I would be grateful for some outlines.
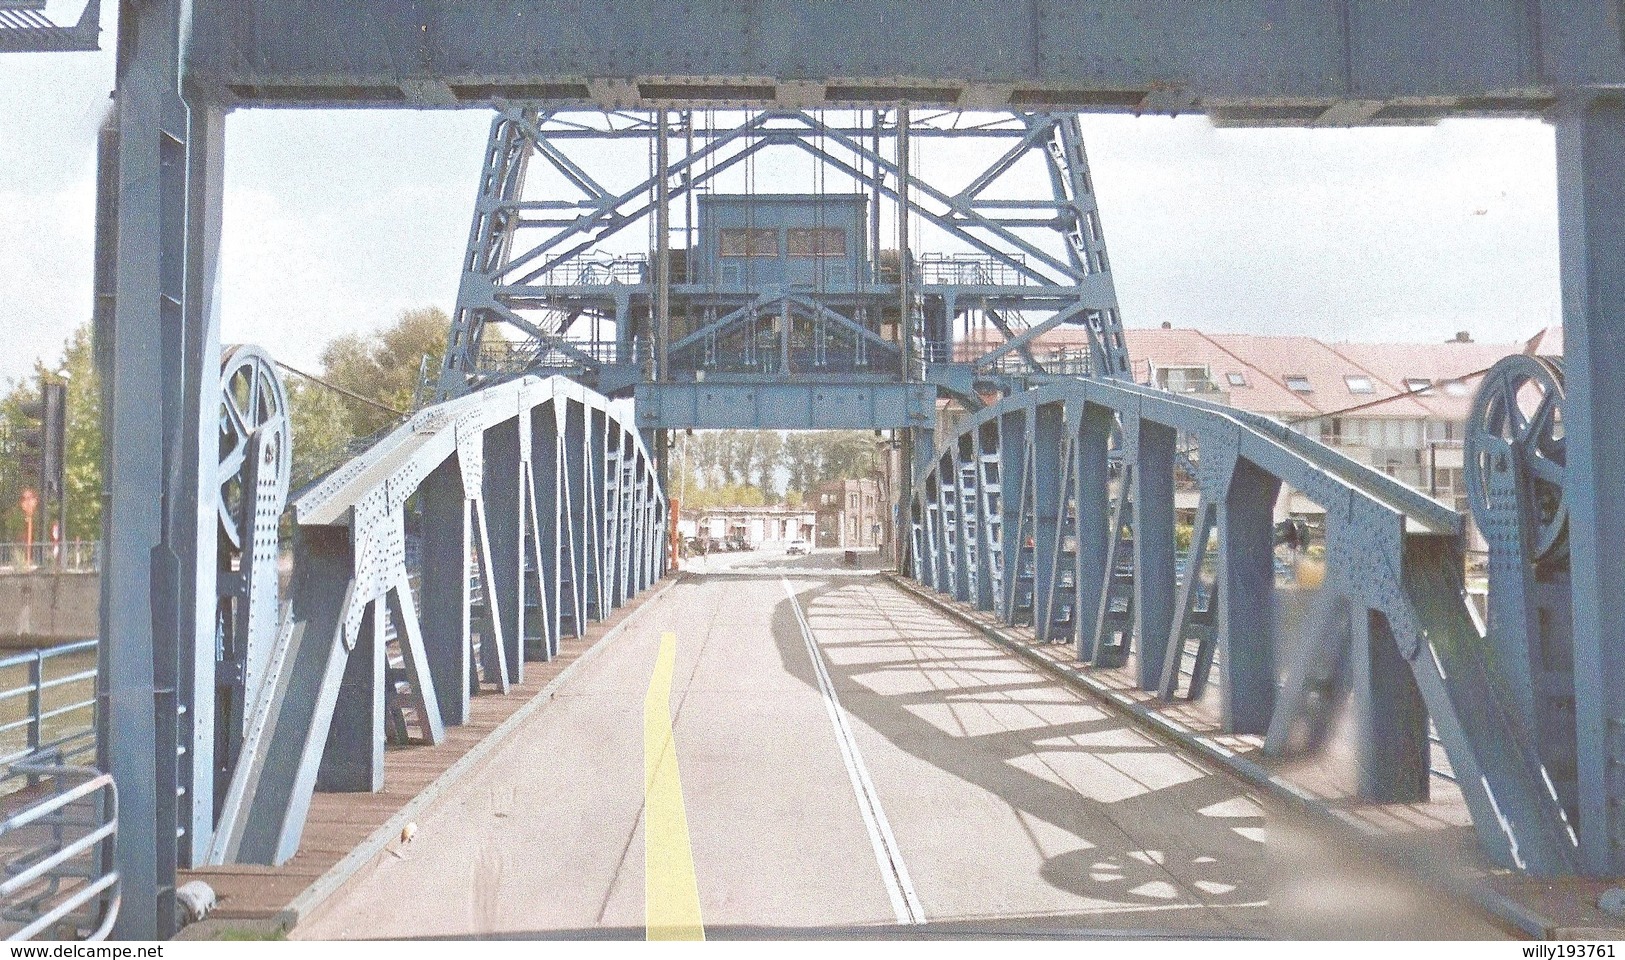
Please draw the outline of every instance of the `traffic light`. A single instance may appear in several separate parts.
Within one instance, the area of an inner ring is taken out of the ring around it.
[[[49,501],[61,499],[64,490],[66,405],[66,388],[65,384],[42,381],[39,400],[23,404],[20,412],[29,422],[24,425],[20,438],[19,461],[25,476],[36,475],[41,497]]]

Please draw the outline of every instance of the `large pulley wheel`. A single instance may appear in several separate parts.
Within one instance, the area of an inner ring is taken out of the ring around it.
[[[1465,445],[1465,477],[1470,507],[1481,528],[1487,528],[1492,520],[1491,483],[1493,474],[1515,470],[1526,515],[1520,519],[1529,560],[1546,560],[1560,557],[1567,551],[1568,505],[1566,499],[1566,443],[1563,421],[1564,383],[1562,361],[1519,354],[1503,358],[1485,375],[1469,415]]]
[[[243,510],[245,496],[255,496],[248,488],[251,465],[263,480],[268,471],[275,482],[277,510],[286,503],[291,475],[291,426],[286,392],[271,357],[255,345],[232,345],[223,350],[222,358],[219,430],[219,516],[221,533],[232,549],[240,552],[253,535],[242,527],[252,521]],[[257,438],[258,463],[248,463]]]

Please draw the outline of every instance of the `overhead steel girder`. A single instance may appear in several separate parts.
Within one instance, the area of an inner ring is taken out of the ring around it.
[[[445,726],[467,722],[471,688],[500,690],[520,679],[525,661],[550,659],[563,635],[581,636],[588,620],[600,619],[665,574],[666,502],[626,400],[608,400],[567,379],[526,377],[426,409],[302,496],[295,504],[296,540],[291,615],[283,626],[222,812],[210,861],[279,864],[297,851],[314,790],[371,791],[381,790],[385,739],[439,742]],[[419,584],[414,585],[407,556],[408,501],[421,509]],[[392,623],[399,643],[401,666],[387,663],[386,629]]]
[[[992,108],[1034,108],[1232,114],[1246,121],[1308,124],[1412,121],[1433,116],[1541,110],[1555,88],[1625,83],[1617,4],[1603,0],[1557,4],[1507,0],[1424,0],[1402,4],[1277,0],[1018,2],[867,0],[815,5],[795,0],[697,0],[675,15],[667,3],[645,0],[596,9],[570,0],[489,3],[423,2],[405,6],[384,0],[218,0],[198,3],[187,56],[189,85],[223,101],[253,104],[451,106],[525,99],[615,108],[728,103],[791,105],[894,101]]]
[[[864,382],[851,378],[845,381],[815,382],[640,383],[635,388],[638,426],[643,429],[896,429],[929,427],[936,415],[936,387],[921,383]]]
[[[1265,750],[1279,753],[1316,714],[1312,694],[1330,659],[1345,664],[1354,688],[1361,796],[1384,801],[1421,799],[1427,791],[1428,719],[1436,726],[1488,857],[1498,864],[1540,874],[1572,873],[1578,859],[1574,836],[1544,780],[1539,756],[1495,678],[1462,592],[1462,517],[1414,490],[1262,417],[1115,380],[1055,380],[968,416],[918,476],[911,510],[916,578],[1013,623],[1030,624],[1040,641],[1073,642],[1081,658],[1100,668],[1132,663],[1138,685],[1167,699],[1195,699],[1216,669],[1222,727],[1232,733],[1268,734]],[[1326,593],[1350,611],[1348,628],[1300,641],[1278,698],[1272,507],[1285,484],[1326,510]],[[1173,505],[1176,469],[1194,470],[1201,494],[1190,558],[1177,567]],[[1114,432],[1121,437],[1116,458],[1108,455]]]

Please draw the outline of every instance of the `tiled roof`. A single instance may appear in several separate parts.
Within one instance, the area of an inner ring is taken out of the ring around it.
[[[1505,355],[1524,352],[1561,353],[1561,329],[1545,330],[1527,343],[1331,343],[1310,337],[1228,333],[1205,333],[1192,328],[1127,329],[1126,340],[1137,382],[1149,383],[1156,368],[1206,367],[1216,388],[1228,393],[1232,406],[1286,420],[1343,412],[1364,417],[1398,417],[1463,421],[1468,414],[1477,376]],[[1056,348],[1079,350],[1087,347],[1087,333],[1078,327],[1056,328],[1040,337],[1033,350],[1040,360]],[[974,356],[991,347],[967,343],[961,355]],[[1308,391],[1290,389],[1287,378],[1304,378]],[[1355,392],[1368,381],[1371,392]],[[1444,385],[1465,380],[1465,387]],[[1432,386],[1415,388],[1424,379]]]
[[[1564,352],[1563,328],[1559,326],[1552,326],[1543,329],[1525,342],[1524,352],[1543,357],[1562,357]]]

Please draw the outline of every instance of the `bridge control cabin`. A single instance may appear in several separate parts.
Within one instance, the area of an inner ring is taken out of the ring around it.
[[[757,292],[778,288],[809,293],[856,293],[860,285],[867,288],[874,278],[866,249],[868,199],[861,195],[711,195],[698,198],[698,221],[701,246],[691,254],[695,275],[723,290]]]
[[[869,198],[858,194],[714,194],[698,196],[695,247],[673,254],[673,275],[689,282],[673,284],[669,381],[690,381],[723,375],[733,378],[815,378],[822,375],[869,376],[887,380],[900,379],[901,367],[897,336],[898,299],[894,251],[890,277],[869,256]]]
[[[868,377],[887,382],[901,381],[899,255],[895,248],[872,249],[877,233],[870,196],[862,194],[704,194],[697,197],[694,229],[674,233],[669,253],[671,333],[667,381],[817,379],[821,376]],[[608,260],[588,257],[550,271],[522,306],[550,308],[576,347],[608,365],[649,367],[653,348],[656,255],[633,254]],[[922,252],[910,257],[916,332],[915,354],[925,364],[956,361],[955,342],[986,339],[986,311],[997,310],[1017,319],[1024,301],[1049,295],[1003,258],[979,254]],[[486,349],[487,364],[495,351],[512,350],[515,362],[533,370],[552,367],[587,380],[568,355],[556,353],[544,363],[530,362],[537,345],[496,343]],[[980,321],[980,337],[971,330]]]

